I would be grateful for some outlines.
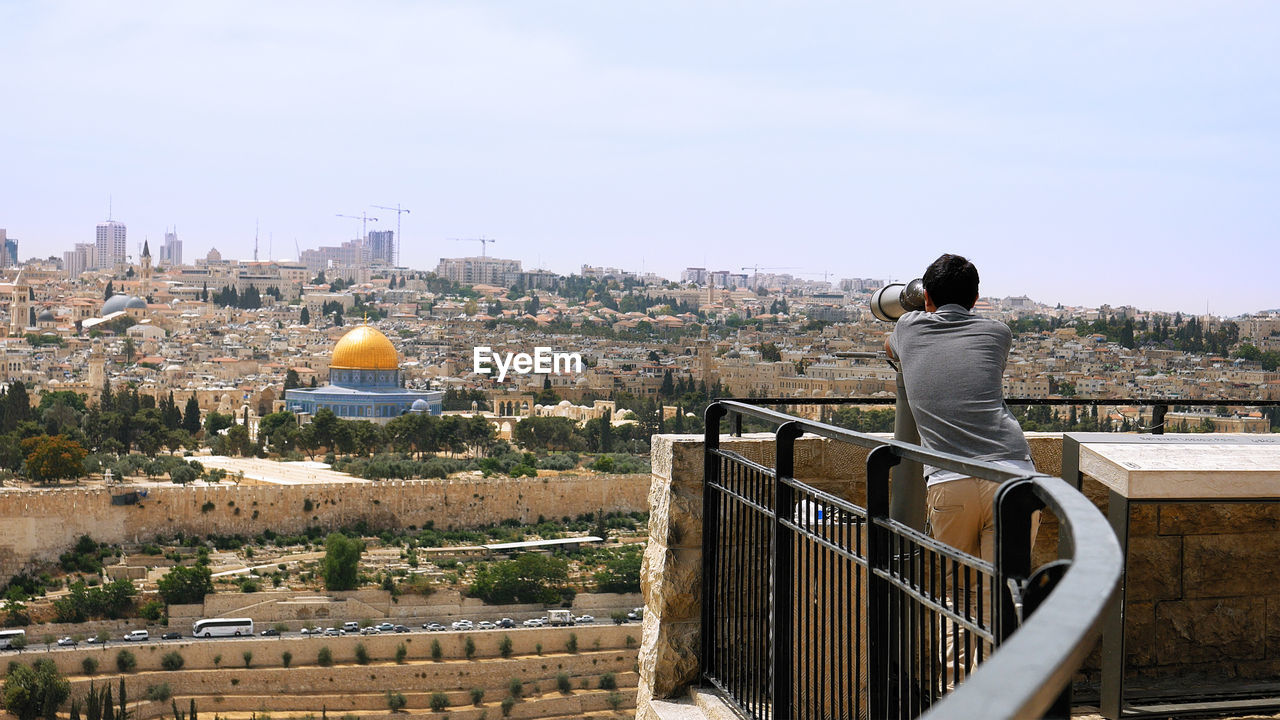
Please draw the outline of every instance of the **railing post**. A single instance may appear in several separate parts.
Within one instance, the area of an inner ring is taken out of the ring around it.
[[[772,636],[771,648],[773,712],[771,720],[789,720],[792,716],[793,653],[794,543],[793,531],[784,526],[784,521],[792,519],[795,509],[793,488],[788,481],[794,477],[794,442],[804,432],[800,423],[793,421],[782,424],[776,431],[776,460],[775,464],[772,574],[771,583],[772,595],[770,624]]]
[[[1152,434],[1164,434],[1165,418],[1168,407],[1167,404],[1157,404],[1153,406],[1152,425]]]
[[[881,524],[889,519],[889,507],[890,469],[901,460],[890,446],[879,446],[870,451],[867,460],[867,553],[868,565],[867,576],[869,692],[868,704],[871,718],[891,718],[890,699],[894,694],[890,686],[893,660],[890,655],[894,630],[889,624],[890,584],[880,573],[889,571],[891,563],[891,544],[887,531]]]
[[[702,566],[701,653],[700,679],[715,656],[716,629],[715,616],[716,606],[715,577],[719,540],[719,494],[712,488],[719,480],[720,459],[713,452],[719,448],[720,422],[726,412],[724,406],[719,403],[711,403],[704,412],[704,442]]]

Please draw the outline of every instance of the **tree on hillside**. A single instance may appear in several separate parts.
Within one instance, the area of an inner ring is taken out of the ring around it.
[[[49,659],[39,659],[31,666],[15,662],[10,663],[0,698],[3,702],[3,706],[21,720],[35,720],[38,716],[53,720],[58,709],[70,694],[70,683],[58,671],[55,663]]]
[[[192,604],[202,602],[206,595],[213,592],[210,569],[202,564],[189,567],[175,566],[157,582],[158,590],[167,604]]]
[[[189,434],[194,435],[198,433],[201,427],[200,411],[198,401],[193,393],[188,399],[186,403],[181,424],[182,429],[186,430]]]
[[[354,590],[358,585],[358,571],[360,558],[364,549],[363,542],[355,538],[349,538],[341,533],[332,533],[325,540],[325,556],[322,562],[322,573],[327,590]]]
[[[61,435],[39,435],[22,440],[22,447],[26,455],[27,473],[30,478],[38,482],[55,482],[62,479],[73,479],[81,477],[83,473],[83,461],[87,453],[80,444]]]
[[[514,559],[480,566],[468,593],[473,596],[483,598],[486,602],[496,604],[523,603],[558,603],[563,599],[568,579],[568,564],[566,560],[536,553],[525,553]]]

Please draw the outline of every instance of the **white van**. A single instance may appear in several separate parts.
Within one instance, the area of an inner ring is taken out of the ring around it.
[[[346,632],[351,633],[359,632],[360,628],[359,623],[354,621],[349,621],[343,623],[342,629]]]
[[[144,641],[149,640],[149,632],[146,630],[133,630],[124,636],[124,641]]]

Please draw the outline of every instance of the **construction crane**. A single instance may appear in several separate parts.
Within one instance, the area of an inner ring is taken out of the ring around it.
[[[487,244],[496,242],[497,240],[480,237],[482,238],[455,238],[455,241],[462,242],[480,242],[482,246],[482,259],[486,258],[486,250]]]
[[[367,222],[371,220],[376,222],[379,218],[367,216],[367,213],[363,212],[360,216],[341,214],[336,214],[337,217],[340,217],[352,219],[357,219],[362,221],[362,230],[361,239],[362,241],[367,238]]]
[[[758,287],[758,271],[762,269],[767,270],[787,270],[798,269],[797,267],[789,266],[782,266],[766,267],[757,265],[755,266],[747,266],[740,268],[743,270],[753,270],[752,287],[754,288]]]
[[[394,207],[373,205],[374,208],[393,211],[397,213],[397,228],[395,238],[393,265],[398,267],[400,263],[401,231],[401,215],[405,213],[410,213],[409,209],[401,208],[399,203]]]

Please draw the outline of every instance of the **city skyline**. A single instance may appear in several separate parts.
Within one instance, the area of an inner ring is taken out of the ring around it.
[[[175,7],[153,2],[116,8],[66,1],[1,8],[16,72],[0,75],[0,89],[15,108],[0,136],[7,171],[0,183],[0,226],[20,242],[21,258],[57,254],[88,241],[107,213],[129,226],[129,254],[175,225],[188,263],[216,246],[226,257],[251,258],[256,221],[261,252],[281,259],[356,236],[353,221],[337,217],[402,203],[402,264],[430,270],[440,258],[480,254],[452,238],[496,237],[487,253],[568,274],[584,263],[651,271],[675,280],[686,265],[734,271],[759,264],[806,277],[910,279],[944,250],[969,255],[983,272],[983,293],[1055,303],[1236,315],[1280,306],[1265,274],[1274,258],[1276,143],[1275,52],[1266,32],[1280,12],[1268,4],[1169,3],[1155,10],[1082,3],[1055,9],[967,3],[962,7],[847,8],[817,3],[692,8],[672,3],[604,7],[567,1],[530,8],[483,3],[372,4],[355,7],[233,4]],[[395,230],[393,211],[368,229]]]

